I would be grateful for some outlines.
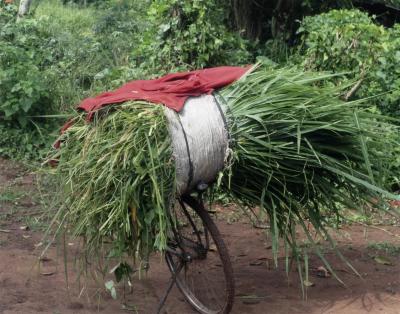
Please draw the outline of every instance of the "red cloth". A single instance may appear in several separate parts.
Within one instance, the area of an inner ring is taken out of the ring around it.
[[[82,101],[78,108],[88,112],[88,120],[91,120],[94,112],[99,109],[107,105],[124,102],[130,100],[145,100],[153,103],[162,104],[178,112],[182,109],[187,98],[191,96],[199,96],[203,94],[209,94],[218,89],[230,84],[241,77],[250,67],[239,67],[224,66],[188,72],[169,74],[157,79],[149,80],[140,80],[132,81],[126,84],[114,91],[103,93],[93,98],[88,98]]]
[[[113,104],[120,103],[130,100],[144,100],[158,104],[162,104],[178,112],[183,108],[184,104],[188,97],[211,93],[215,90],[228,85],[237,80],[249,70],[251,66],[244,67],[223,66],[188,72],[169,74],[157,79],[149,80],[140,80],[132,81],[113,91],[106,92],[92,98],[87,98],[81,102],[77,108],[88,112],[87,121],[91,120],[95,112],[105,106]],[[71,119],[61,128],[61,134],[65,132],[72,124]],[[58,149],[61,141],[57,140],[53,146]]]

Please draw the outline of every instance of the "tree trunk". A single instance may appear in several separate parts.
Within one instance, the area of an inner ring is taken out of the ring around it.
[[[28,14],[30,7],[32,3],[32,0],[21,0],[19,6],[17,18],[17,21],[24,17],[24,16]]]
[[[232,4],[233,16],[235,20],[235,25],[237,30],[245,37],[254,40],[259,39],[261,34],[263,15],[263,8],[265,0],[258,2],[246,0],[232,0]]]

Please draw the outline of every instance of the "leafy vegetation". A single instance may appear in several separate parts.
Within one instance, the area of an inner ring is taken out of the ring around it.
[[[12,23],[15,7],[8,7],[2,15],[2,22],[0,34],[0,118],[13,124],[18,123],[22,128],[28,124],[28,115],[43,113],[44,109],[49,105],[49,91],[46,84],[46,77],[49,73],[42,73],[40,66],[44,56],[39,48],[43,39],[43,35],[37,27],[38,23],[33,20],[25,21],[22,23]]]
[[[131,68],[125,68],[129,63],[129,56],[135,44],[134,34],[138,33],[141,26],[138,19],[132,19],[132,15],[138,12],[126,4],[117,5],[106,11],[94,8],[79,8],[72,6],[64,6],[53,1],[42,2],[34,14],[38,16],[25,18],[17,23],[15,19],[17,9],[16,5],[0,1],[0,133],[10,135],[1,139],[1,156],[36,159],[43,155],[43,148],[49,146],[61,121],[45,116],[69,112],[82,98],[95,92],[112,88],[133,77]],[[18,138],[19,147],[14,146]]]
[[[391,30],[375,23],[374,18],[363,12],[356,10],[333,10],[329,12],[315,16],[305,18],[298,31],[302,36],[302,44],[299,56],[302,65],[307,69],[330,71],[336,73],[347,73],[345,78],[358,80],[357,87],[353,95],[361,99],[371,97],[370,102],[376,105],[383,112],[398,118],[400,111],[400,71],[397,65],[400,60],[400,27],[396,24]]]
[[[244,64],[250,61],[250,54],[247,50],[247,43],[236,33],[230,32],[224,24],[226,14],[220,1],[208,0],[186,0],[182,1],[174,0],[157,0],[152,3],[148,11],[148,20],[151,26],[140,41],[141,44],[135,52],[137,58],[136,62],[153,73],[172,71],[178,69],[202,68],[207,66]]]
[[[352,97],[375,97],[369,101],[382,111],[396,117],[399,110],[399,71],[396,65],[399,59],[400,29],[398,25],[388,29],[378,25],[376,20],[365,12],[336,10],[305,18],[300,27],[295,20],[334,8],[350,8],[358,3],[347,0],[325,2],[305,0],[295,4],[288,1],[274,1],[259,7],[248,1],[235,1],[232,6],[223,1],[181,1],[173,0],[141,1],[114,0],[104,1],[69,1],[47,0],[40,1],[32,10],[31,14],[17,23],[16,19],[17,7],[16,2],[0,0],[0,133],[10,132],[9,140],[2,138],[1,155],[23,158],[39,158],[44,147],[49,145],[61,120],[42,116],[68,113],[81,99],[99,92],[114,88],[129,80],[156,76],[167,72],[227,64],[236,65],[253,63],[256,58],[271,59],[279,63],[299,63],[308,69],[324,70],[336,72],[348,72],[340,82],[350,79],[362,81]],[[12,139],[18,139],[19,147],[15,147]],[[298,52],[291,58],[292,51]],[[34,143],[29,145],[30,138]]]

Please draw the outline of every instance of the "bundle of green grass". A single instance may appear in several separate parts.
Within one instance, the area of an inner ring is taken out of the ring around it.
[[[393,127],[382,117],[369,112],[368,106],[360,102],[345,102],[339,99],[340,90],[324,83],[328,75],[301,71],[294,69],[270,69],[260,66],[230,86],[218,91],[216,97],[226,110],[233,157],[223,174],[220,188],[242,204],[257,206],[268,215],[273,235],[273,247],[277,249],[277,239],[282,236],[292,249],[296,252],[295,226],[299,224],[306,230],[306,221],[311,222],[317,231],[325,234],[325,215],[340,214],[342,208],[354,208],[358,202],[367,202],[387,194],[384,189],[385,170],[390,156],[391,143],[387,134]],[[62,135],[62,144],[55,157],[59,159],[57,169],[62,189],[63,203],[54,220],[61,231],[68,230],[72,235],[83,239],[83,248],[86,259],[98,255],[114,257],[131,256],[147,257],[154,250],[165,250],[170,226],[169,211],[178,196],[176,190],[175,165],[167,121],[163,107],[141,101],[132,101],[98,110],[93,121],[87,124],[84,114],[75,118],[73,126]]]

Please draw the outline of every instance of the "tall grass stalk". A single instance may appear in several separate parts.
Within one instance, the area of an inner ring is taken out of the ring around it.
[[[385,179],[393,144],[386,135],[394,128],[385,118],[369,112],[368,106],[361,101],[345,102],[338,98],[344,87],[338,88],[325,83],[330,74],[303,72],[296,69],[270,69],[260,67],[234,84],[220,91],[217,98],[225,101],[233,154],[233,159],[221,181],[221,187],[236,201],[249,206],[259,206],[263,215],[268,215],[271,227],[274,262],[278,263],[279,238],[285,239],[285,255],[291,250],[295,261],[300,262],[296,233],[296,226],[305,232],[311,246],[329,270],[333,273],[305,222],[310,222],[316,234],[334,244],[327,231],[327,216],[340,215],[343,208],[356,208],[383,196],[391,196],[385,189]],[[147,257],[151,251],[166,249],[169,227],[168,213],[175,196],[175,169],[167,123],[162,107],[142,101],[132,101],[97,111],[94,121],[87,123],[83,114],[75,118],[75,123],[62,137],[63,144],[55,157],[59,157],[58,173],[63,187],[64,204],[54,219],[60,233],[70,227],[73,236],[82,236],[85,256],[121,257],[125,255]],[[287,258],[285,263],[287,267],[291,264]],[[298,264],[300,275],[303,266]]]
[[[58,152],[59,162],[57,170],[63,189],[64,203],[57,215],[57,221],[71,228],[71,235],[84,238],[84,254],[89,257],[95,256],[99,253],[109,257],[122,257],[127,253],[132,256],[145,257],[154,250],[163,250],[166,246],[166,233],[168,229],[167,211],[175,194],[175,171],[167,125],[162,107],[144,102],[136,101],[114,106],[111,113],[108,108],[98,112],[93,122],[87,123],[84,115],[77,116],[74,124],[62,137],[63,144]]]
[[[383,118],[369,113],[368,105],[361,101],[345,102],[339,99],[344,87],[337,88],[323,82],[332,75],[298,71],[294,69],[277,69],[273,70],[260,67],[233,85],[222,90],[220,94],[226,102],[231,135],[234,140],[232,147],[234,154],[234,162],[230,169],[230,175],[225,176],[224,188],[238,201],[251,206],[260,206],[263,212],[268,214],[271,227],[273,249],[278,250],[277,237],[283,237],[296,253],[296,235],[291,232],[296,225],[304,226],[303,221],[308,220],[320,234],[324,234],[327,225],[326,216],[340,215],[342,208],[359,208],[377,198],[390,195],[385,189],[390,154],[384,153],[391,151],[394,145],[385,134],[394,127]]]

